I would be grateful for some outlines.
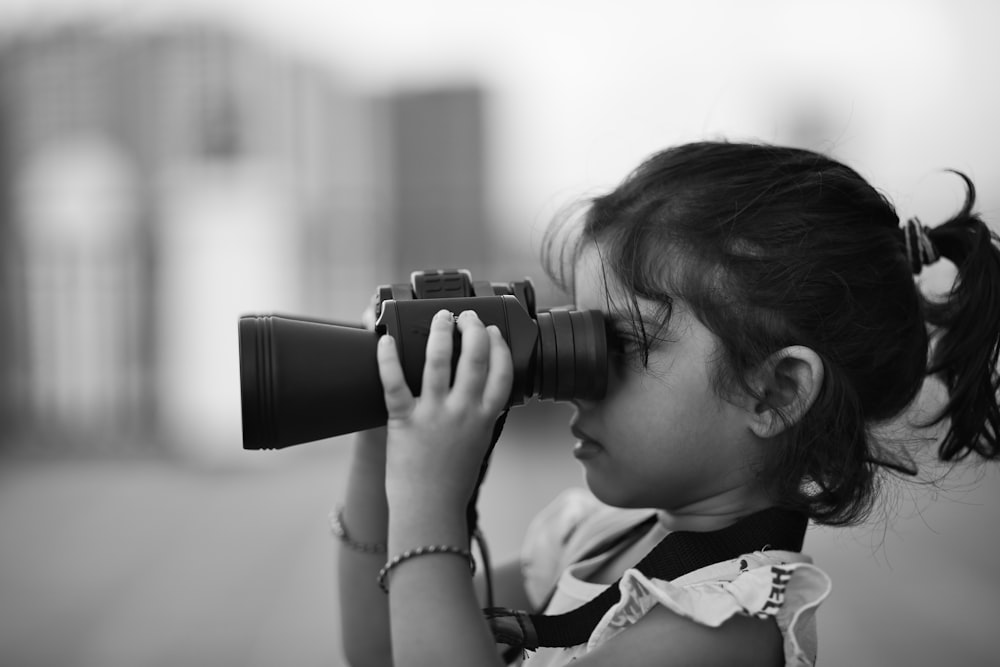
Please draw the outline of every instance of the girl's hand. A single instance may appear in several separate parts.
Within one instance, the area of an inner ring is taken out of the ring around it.
[[[377,359],[388,413],[388,440],[386,488],[390,500],[442,503],[437,507],[465,507],[473,492],[483,458],[490,444],[495,421],[506,404],[511,390],[513,367],[509,348],[496,326],[485,327],[474,311],[465,311],[457,318],[462,347],[452,385],[451,377],[454,319],[450,311],[442,310],[435,315],[430,325],[420,396],[415,398],[408,389],[399,360],[395,341],[388,335],[379,340]]]
[[[378,469],[380,478],[384,472],[385,464],[386,427],[377,427],[369,430],[358,432],[355,437],[355,461],[371,461],[373,469]],[[361,323],[366,330],[374,333],[376,320],[375,309],[378,298],[378,294],[373,294],[367,306],[361,314]]]

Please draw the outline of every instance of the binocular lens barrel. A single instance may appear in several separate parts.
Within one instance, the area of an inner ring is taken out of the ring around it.
[[[270,315],[266,316],[244,316],[239,321],[239,334],[243,441],[245,449],[274,449],[376,427],[385,423],[387,417],[375,354],[378,335],[364,329]]]

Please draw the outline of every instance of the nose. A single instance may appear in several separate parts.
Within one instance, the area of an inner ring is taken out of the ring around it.
[[[615,378],[609,373],[607,378],[605,391],[603,397],[597,399],[576,397],[569,399],[569,402],[582,412],[592,412],[597,410],[601,405],[606,403],[611,400],[615,392]]]

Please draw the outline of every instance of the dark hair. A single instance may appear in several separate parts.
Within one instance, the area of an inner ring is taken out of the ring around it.
[[[797,148],[706,141],[680,146],[652,155],[610,193],[592,199],[579,229],[567,238],[558,224],[549,229],[542,248],[547,272],[563,288],[572,290],[570,267],[586,242],[600,241],[605,265],[632,295],[625,306],[642,340],[650,341],[638,314],[638,296],[668,305],[674,297],[683,299],[721,342],[713,383],[721,396],[737,387],[750,392],[749,373],[775,352],[792,344],[809,346],[822,358],[825,370],[821,390],[811,409],[789,429],[788,443],[767,460],[762,474],[776,485],[777,501],[825,524],[851,524],[865,518],[873,505],[880,466],[902,468],[879,445],[872,428],[902,413],[916,398],[928,372],[942,378],[951,398],[935,421],[950,424],[938,453],[943,460],[961,459],[973,451],[987,458],[1000,457],[997,358],[1000,331],[1000,256],[996,237],[973,211],[975,191],[967,176],[967,203],[957,215],[928,234],[940,253],[958,266],[958,277],[950,294],[941,302],[928,301],[916,288],[898,217],[891,203],[854,170],[826,156]],[[941,334],[928,335],[928,324]],[[936,351],[929,359],[931,337]]]

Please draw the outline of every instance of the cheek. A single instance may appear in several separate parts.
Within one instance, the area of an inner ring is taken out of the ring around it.
[[[602,404],[602,410],[606,418],[619,434],[627,434],[635,439],[650,440],[662,435],[664,428],[668,428],[677,420],[675,403],[661,382],[632,373],[627,375],[609,378],[608,393]]]
[[[656,390],[662,382],[650,376],[650,372],[639,360],[622,356],[616,356],[609,358],[608,373],[608,396],[623,394],[634,394],[651,388]]]
[[[609,378],[608,393],[603,403],[606,418],[614,422],[617,431],[641,441],[653,442],[666,438],[679,441],[702,437],[704,431],[713,429],[719,416],[719,400],[708,387],[704,377],[698,374],[690,375],[677,368],[678,373],[670,377],[655,377],[644,373],[615,371]]]
[[[609,369],[606,396],[600,401],[602,408],[612,414],[616,414],[634,404],[635,393],[634,388],[638,383],[635,373],[625,369],[621,363],[614,363]]]

